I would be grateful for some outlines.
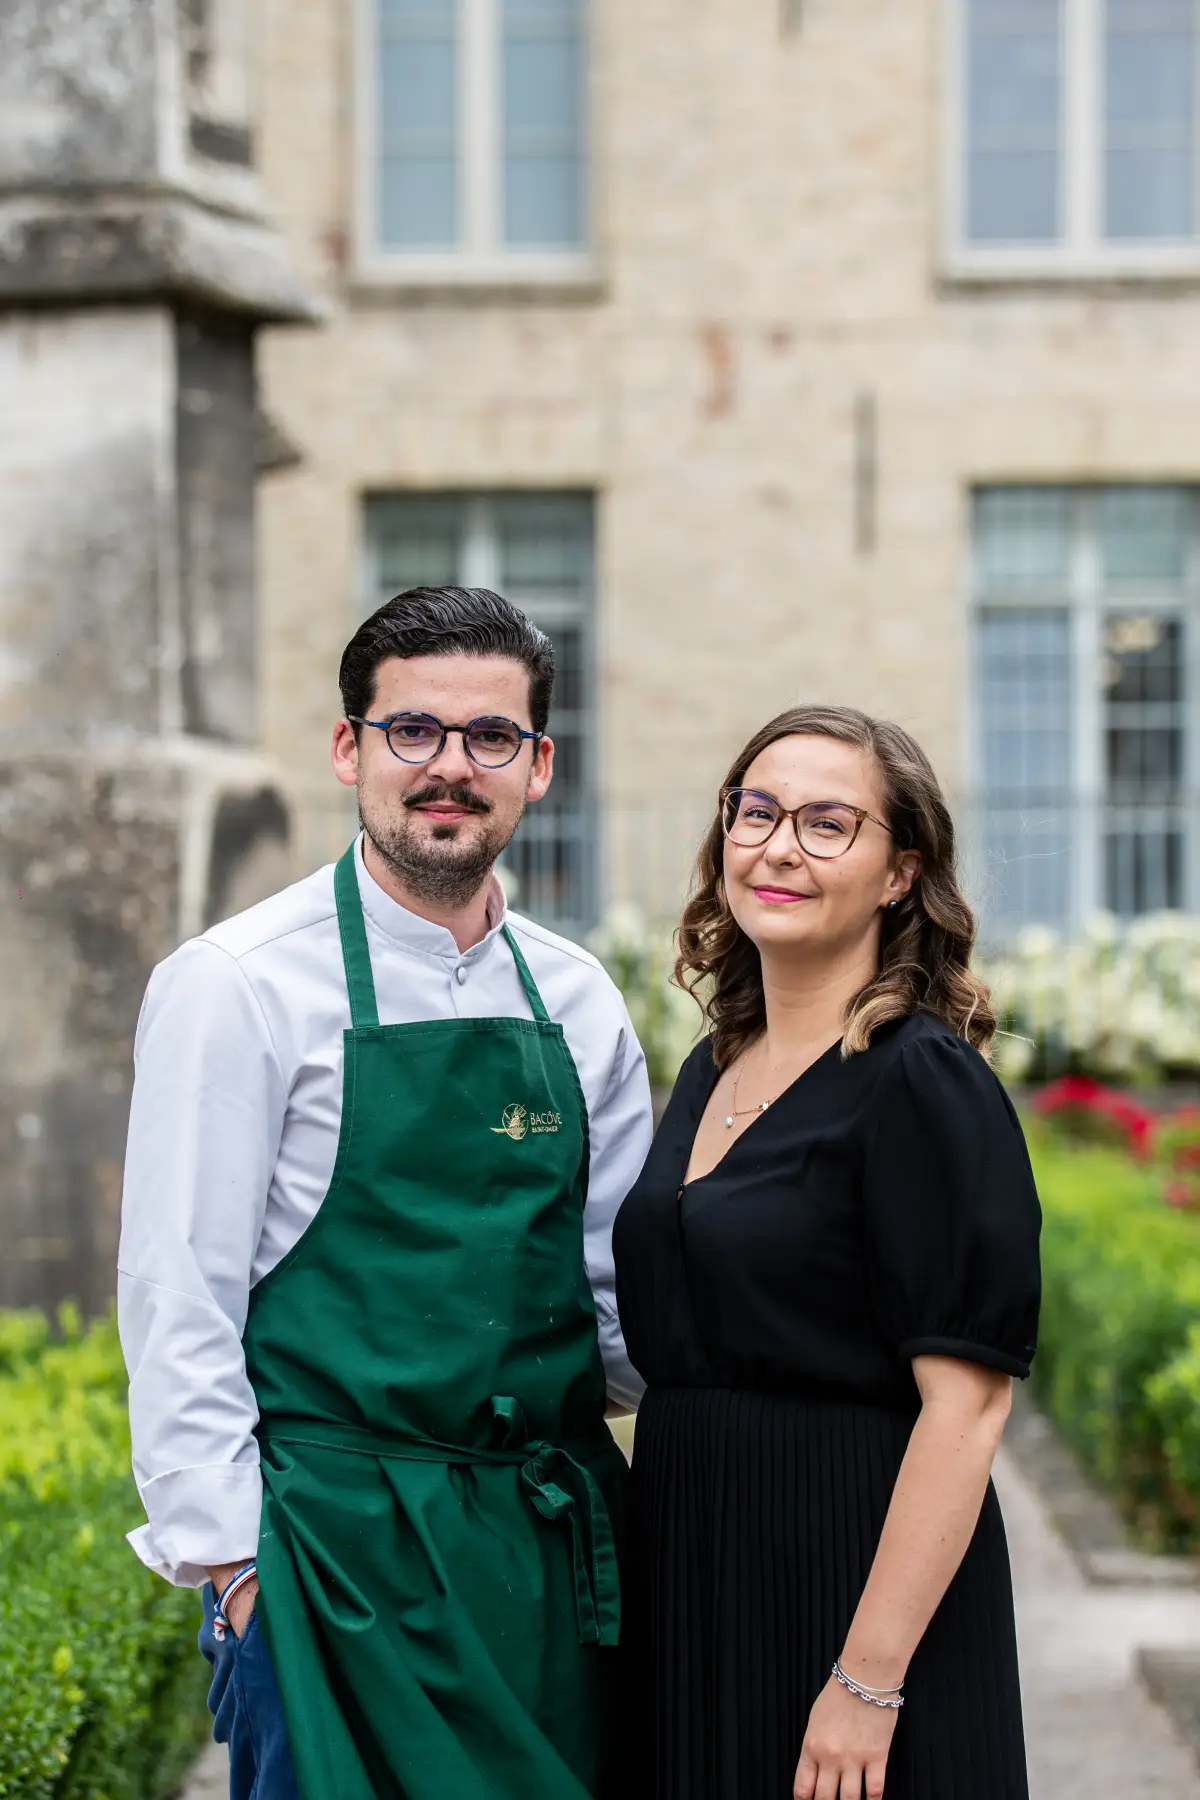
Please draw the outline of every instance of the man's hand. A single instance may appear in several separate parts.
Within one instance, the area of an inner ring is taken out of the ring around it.
[[[231,1599],[228,1615],[229,1623],[236,1638],[240,1640],[244,1635],[254,1609],[259,1588],[259,1584],[256,1577],[247,1581]],[[208,1572],[218,1601],[223,1590],[249,1558],[227,1565],[211,1568]]]

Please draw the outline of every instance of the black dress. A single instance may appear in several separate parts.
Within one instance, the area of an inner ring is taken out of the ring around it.
[[[640,1794],[652,1800],[789,1800],[810,1709],[840,1651],[872,1563],[897,1472],[920,1404],[910,1359],[942,1353],[1024,1377],[1034,1351],[1039,1294],[1039,1205],[1020,1127],[1006,1094],[980,1055],[934,1018],[920,1014],[882,1030],[869,1050],[843,1061],[835,1046],[734,1141],[713,1173],[683,1186],[696,1127],[717,1078],[707,1040],[685,1063],[644,1170],[616,1220],[617,1297],[630,1357],[649,1385],[638,1416],[633,1468],[634,1536],[624,1615],[641,1724],[633,1741],[649,1746]],[[991,1486],[963,1563],[913,1658],[888,1766],[886,1800],[1026,1800],[1027,1790],[1010,1573],[999,1503]]]

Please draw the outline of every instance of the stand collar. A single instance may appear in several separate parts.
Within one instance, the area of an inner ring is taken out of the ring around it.
[[[460,951],[454,936],[447,928],[416,915],[387,894],[370,873],[365,863],[364,850],[365,834],[360,833],[356,844],[355,867],[364,914],[373,926],[398,946],[411,952],[453,964],[477,962],[487,955],[506,922],[507,907],[502,887],[494,874],[490,879],[487,901],[488,933],[480,942],[465,951]]]

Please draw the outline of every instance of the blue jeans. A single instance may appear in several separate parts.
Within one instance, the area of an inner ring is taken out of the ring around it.
[[[280,1695],[268,1650],[256,1614],[252,1616],[240,1641],[229,1630],[222,1641],[217,1641],[213,1629],[215,1598],[211,1582],[203,1590],[204,1617],[198,1645],[214,1671],[207,1704],[214,1717],[213,1739],[228,1745],[230,1761],[230,1800],[300,1800],[297,1787]]]

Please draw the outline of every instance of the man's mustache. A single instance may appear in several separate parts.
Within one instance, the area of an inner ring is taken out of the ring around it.
[[[493,806],[469,788],[462,785],[428,784],[422,788],[414,790],[405,796],[404,803],[407,809],[430,803],[448,803],[478,814],[489,814]]]

